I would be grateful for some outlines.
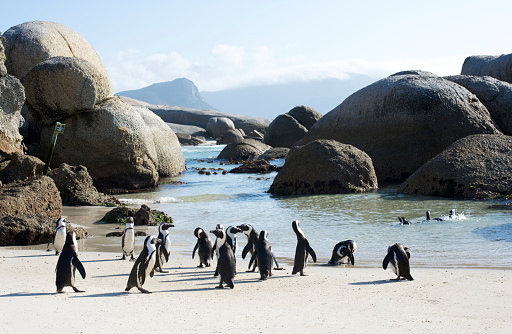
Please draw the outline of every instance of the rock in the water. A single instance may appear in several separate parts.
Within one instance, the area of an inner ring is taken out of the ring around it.
[[[7,165],[4,169],[0,170],[0,180],[5,184],[17,181],[24,181],[31,178],[42,175],[45,163],[36,157],[35,157],[21,153],[15,153],[10,160]]]
[[[113,209],[106,213],[104,217],[101,220],[102,222],[110,224],[125,224],[127,218],[130,216],[134,218],[134,223],[136,226],[143,225],[148,225],[153,226],[158,225],[162,223],[166,223],[173,224],[172,218],[163,212],[156,210],[152,210],[146,205],[142,205],[140,209],[136,209],[125,207],[118,207]]]
[[[269,190],[271,194],[288,195],[323,194],[357,192],[370,190],[378,187],[377,178],[373,167],[371,158],[364,152],[352,146],[332,140],[315,140],[306,145],[293,147],[288,154],[284,165],[279,172]]]
[[[286,158],[287,155],[290,150],[289,148],[279,147],[275,147],[277,148],[272,148],[264,152],[264,153],[257,157],[258,160],[267,160],[282,159]]]
[[[206,126],[206,130],[211,137],[215,139],[216,139],[226,132],[226,131],[235,129],[235,126],[232,120],[226,117],[211,117],[208,122]]]
[[[217,145],[227,144],[240,140],[244,139],[244,137],[242,133],[239,129],[230,129],[222,134],[221,136],[217,138]]]
[[[62,214],[62,201],[58,190],[54,182],[50,177],[45,176],[42,176],[22,182],[17,182],[4,185],[0,188],[0,213],[3,215],[9,215],[14,216],[28,214],[34,214],[42,216],[46,216],[56,218],[60,218]]]
[[[308,132],[299,144],[304,144],[317,139],[331,139],[352,145],[365,152],[371,157],[379,183],[390,181],[394,182],[403,181],[425,163],[458,139],[474,134],[495,134],[500,132],[495,126],[485,106],[469,91],[457,84],[433,75],[416,74],[394,75],[376,82],[351,95],[337,107],[321,118]]]
[[[128,105],[117,98],[111,98],[96,106],[94,110],[69,117],[65,121],[66,126],[65,133],[59,136],[53,155],[51,168],[55,168],[63,163],[86,166],[97,189],[104,192],[111,190],[122,189],[132,190],[157,186],[159,176],[169,176],[181,173],[185,168],[184,157],[177,137],[167,125],[157,116],[146,108]],[[46,156],[53,131],[53,126],[45,126],[43,130],[38,155],[42,157]]]
[[[430,195],[454,198],[486,198],[512,194],[512,136],[498,135],[474,135],[458,140],[440,154],[420,168],[403,183],[399,187],[398,191],[405,193]]]
[[[308,131],[308,129],[301,124],[293,117],[288,114],[283,114],[278,116],[277,116],[269,126],[264,136],[264,143],[273,147],[283,147],[290,148],[299,140],[303,138]]]
[[[242,165],[235,168],[229,171],[229,173],[269,173],[273,171],[277,171],[280,169],[273,165],[271,165],[268,161],[262,160],[251,160],[243,163]]]
[[[27,104],[30,110],[35,113],[44,123],[49,125],[81,112],[92,110],[96,104],[100,103],[109,97],[110,80],[107,75],[85,60],[72,57],[54,57],[40,63],[32,69],[22,80],[25,89]]]
[[[23,153],[23,138],[20,134],[19,129],[22,125],[23,119],[21,115],[21,110],[25,100],[25,92],[24,88],[18,79],[10,75],[1,75],[0,80],[0,162],[3,157],[18,152]]]
[[[482,76],[489,76],[505,82],[512,83],[512,54],[505,55],[495,56],[487,55],[471,56],[466,58],[462,66],[461,75]]]
[[[457,76],[449,76],[445,78],[462,86],[477,96],[477,97],[484,105],[488,110],[492,118],[496,123],[502,132],[507,135],[512,135],[512,84],[492,78],[488,76],[483,77],[475,76],[455,75]]]
[[[287,113],[294,118],[303,126],[307,129],[309,129],[323,116],[319,112],[312,108],[307,106],[302,105],[293,108]]]
[[[230,160],[228,159],[239,160],[244,160],[258,156],[272,147],[256,140],[250,139],[243,139],[229,144],[219,153],[218,159],[223,159]]]
[[[91,206],[100,205],[111,206],[122,205],[115,197],[103,194],[97,191],[96,187],[94,187],[92,179],[89,174],[86,167],[82,166],[71,166],[67,164],[61,164],[59,168],[51,170],[47,175],[52,178],[60,192],[63,204],[71,206]]]

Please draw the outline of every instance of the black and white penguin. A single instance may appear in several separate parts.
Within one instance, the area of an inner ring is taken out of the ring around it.
[[[336,265],[344,262],[347,258],[353,266],[355,262],[354,257],[354,253],[357,249],[357,245],[355,241],[351,240],[346,240],[338,243],[334,246],[331,259],[329,260],[328,264],[332,265]]]
[[[443,219],[441,218],[431,218],[431,215],[429,211],[426,211],[426,221],[434,220],[435,221],[443,221]]]
[[[236,270],[235,256],[232,249],[227,240],[228,237],[226,232],[221,229],[216,229],[211,231],[217,238],[219,253],[217,264],[217,270],[220,277],[220,280],[218,288],[224,288],[223,282],[232,289],[234,288],[234,278]]]
[[[139,255],[133,266],[131,271],[129,277],[125,291],[129,291],[132,287],[137,287],[141,293],[152,293],[144,288],[141,288],[148,276],[153,277],[156,263],[157,253],[157,247],[162,241],[154,236],[148,236],[145,240],[143,249]]]
[[[400,280],[400,277],[412,281],[413,279],[410,273],[410,267],[409,262],[410,256],[410,252],[409,248],[398,243],[396,243],[393,245],[388,247],[388,252],[386,256],[383,261],[383,269],[386,270],[388,263],[391,263],[391,267],[393,271],[397,276],[396,280]]]
[[[59,257],[56,268],[56,282],[57,292],[62,293],[63,288],[67,286],[71,286],[75,292],[83,292],[85,291],[78,290],[75,285],[75,271],[78,270],[83,279],[85,279],[86,275],[85,269],[79,259],[78,260],[76,235],[74,231],[69,231],[66,235],[65,243]]]
[[[294,266],[292,272],[293,275],[299,272],[301,276],[305,276],[304,271],[307,265],[308,255],[312,255],[311,256],[314,262],[316,262],[316,255],[314,251],[310,246],[308,240],[299,226],[300,221],[292,221],[292,227],[297,237],[297,243],[294,261]]]
[[[218,250],[219,246],[217,240],[219,239],[216,237],[215,241],[213,244],[213,249],[215,254],[218,260],[219,256],[219,252]],[[217,224],[215,228],[217,230],[224,230],[224,226],[221,224]],[[218,276],[218,272],[217,267],[214,273],[214,277]]]
[[[226,230],[227,238],[227,242],[230,246],[231,247],[236,259],[236,252],[238,248],[238,243],[236,233],[238,233],[242,232],[242,230],[236,226],[229,226]]]
[[[170,254],[171,246],[171,238],[169,232],[169,228],[174,226],[168,223],[162,223],[159,227],[159,233],[158,237],[162,242],[158,245],[157,250],[157,262],[155,270],[163,273],[167,273],[163,269],[163,265],[168,262]]]
[[[411,222],[407,220],[403,217],[398,217],[399,221],[401,224],[402,225],[409,225],[410,223]]]
[[[206,267],[210,267],[210,259],[213,259],[213,245],[211,240],[208,234],[201,228],[199,227],[195,229],[194,234],[197,238],[196,244],[193,249],[192,258],[194,258],[196,250],[197,250],[199,255],[200,263],[198,267],[203,267],[203,265]]]
[[[52,238],[52,242],[55,250],[55,255],[58,255],[62,250],[65,244],[66,240],[67,231],[66,230],[66,226],[67,220],[64,218],[60,218],[57,223],[57,225],[53,232]],[[49,241],[47,246],[48,248],[49,246]],[[47,250],[50,251],[50,249]]]
[[[255,249],[250,261],[249,266],[250,267],[253,261],[257,259],[258,267],[260,274],[260,280],[266,280],[270,276],[272,276],[272,265],[273,255],[271,250],[271,246],[267,238],[269,233],[263,229],[260,233]]]
[[[123,232],[122,239],[122,247],[123,255],[121,259],[121,260],[125,260],[126,256],[130,256],[130,260],[135,260],[134,256],[135,240],[134,224],[133,217],[131,217],[131,216],[126,219],[125,228]]]
[[[251,254],[251,258],[254,253],[255,248],[259,238],[258,234],[252,225],[248,224],[244,224],[237,226],[246,236],[247,238],[247,243],[245,247],[243,248],[242,253],[242,259],[245,259],[246,255],[250,252]],[[253,268],[251,269],[249,264],[248,270],[254,272],[257,266],[257,259],[255,259]]]

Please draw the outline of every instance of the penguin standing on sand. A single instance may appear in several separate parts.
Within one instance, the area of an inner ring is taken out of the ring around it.
[[[249,267],[251,266],[253,261],[257,259],[258,267],[260,274],[260,280],[266,280],[270,276],[272,276],[272,263],[273,255],[271,250],[271,246],[267,238],[269,232],[262,230],[259,236],[258,241],[256,244],[255,250],[250,260]]]
[[[409,262],[410,256],[410,252],[409,248],[398,243],[396,243],[393,245],[388,247],[388,252],[386,256],[383,261],[383,269],[386,270],[389,262],[393,271],[397,276],[396,280],[400,280],[400,277],[412,281],[413,279],[410,273],[410,267]]]
[[[292,227],[297,237],[297,243],[294,261],[294,266],[292,272],[292,276],[299,272],[301,276],[305,276],[304,271],[307,265],[308,255],[312,255],[311,256],[314,262],[316,262],[316,255],[313,249],[310,247],[309,242],[302,231],[299,226],[299,221],[292,221]]]
[[[236,268],[235,257],[233,251],[231,247],[227,241],[227,233],[220,229],[216,229],[211,231],[217,238],[219,250],[219,255],[217,263],[217,270],[220,277],[220,284],[215,288],[224,288],[223,282],[232,289],[234,288],[234,279]]]
[[[133,266],[131,271],[129,277],[125,291],[129,291],[132,287],[137,287],[141,293],[152,293],[144,288],[141,288],[148,276],[153,277],[156,262],[157,254],[157,247],[162,241],[154,236],[148,236],[145,240],[143,249],[139,255]]]
[[[348,259],[353,266],[354,264],[354,255],[353,255],[357,248],[355,241],[351,240],[346,240],[341,242],[340,242],[335,245],[333,250],[331,259],[329,260],[328,264],[332,265],[336,265]]]
[[[162,273],[167,273],[163,269],[163,265],[168,262],[170,254],[171,246],[171,240],[168,228],[174,226],[168,223],[162,223],[159,227],[159,233],[158,237],[162,242],[158,245],[157,250],[157,263],[155,267],[155,270]]]
[[[208,234],[201,228],[199,227],[195,229],[194,234],[197,238],[196,246],[195,244],[192,255],[192,260],[194,257],[197,249],[199,255],[200,263],[198,267],[203,267],[203,263],[205,267],[210,267],[210,259],[213,259],[213,245],[211,240]]]
[[[213,245],[213,249],[218,261],[219,255],[219,247],[220,247],[218,243],[218,239],[216,236],[216,239]],[[224,230],[224,228],[222,224],[217,224],[215,228],[215,230]],[[217,267],[214,273],[214,277],[218,276],[218,272]]]
[[[78,289],[75,286],[75,271],[78,270],[83,279],[87,276],[84,268],[77,255],[77,245],[76,236],[74,231],[69,231],[66,235],[65,243],[59,257],[56,268],[56,285],[58,293],[62,293],[63,288],[67,286],[71,286],[75,292],[85,292]]]
[[[132,217],[131,216],[126,219],[125,228],[123,232],[122,239],[122,247],[123,255],[121,259],[121,260],[125,260],[126,256],[130,256],[130,260],[135,260],[134,255],[135,241],[134,222]]]
[[[242,259],[246,259],[245,258],[248,252],[250,252],[252,257],[259,239],[258,234],[251,224],[243,224],[238,226],[237,227],[246,235],[247,239],[247,243],[243,250],[242,251]],[[254,266],[252,270],[249,268],[251,267],[249,264],[248,270],[254,272],[257,266],[257,259],[255,259],[254,262]]]
[[[67,236],[66,226],[67,220],[64,218],[60,218],[57,223],[57,225],[53,232],[52,241],[53,245],[55,249],[55,255],[57,255],[62,251],[66,241],[66,234]],[[49,246],[49,241],[47,246],[48,248]],[[47,250],[50,251],[50,249]]]

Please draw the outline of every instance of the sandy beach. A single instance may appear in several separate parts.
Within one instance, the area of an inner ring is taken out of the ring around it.
[[[76,286],[86,292],[76,293],[68,286],[63,294],[57,294],[55,286],[55,267],[58,257],[45,250],[1,247],[0,252],[0,304],[2,308],[0,332],[5,333],[51,332],[56,333],[130,333],[153,332],[202,333],[276,333],[280,332],[321,333],[348,332],[367,333],[416,332],[509,333],[512,326],[512,270],[411,268],[414,281],[393,281],[394,274],[381,268],[358,268],[344,265],[333,267],[322,264],[310,264],[307,269],[308,276],[291,275],[292,266],[288,263],[282,264],[285,270],[277,271],[266,281],[258,281],[259,273],[246,273],[247,260],[237,259],[238,272],[234,289],[216,289],[219,280],[213,276],[213,268],[197,268],[198,261],[182,255],[171,254],[170,262],[164,267],[169,273],[157,273],[143,286],[153,294],[142,294],[136,289],[124,291],[133,262],[120,260],[119,253],[80,252],[80,258],[87,272],[86,280],[77,276]]]

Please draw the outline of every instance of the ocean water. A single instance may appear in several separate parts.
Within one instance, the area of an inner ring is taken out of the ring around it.
[[[512,268],[512,211],[491,209],[490,205],[505,204],[505,201],[466,201],[442,199],[433,197],[396,194],[393,187],[367,193],[301,196],[274,196],[267,192],[276,174],[222,174],[222,170],[229,170],[237,166],[223,164],[215,159],[224,146],[212,145],[211,146],[182,147],[188,169],[182,175],[167,179],[156,191],[117,196],[122,202],[137,208],[142,204],[165,212],[173,218],[175,226],[171,231],[174,252],[190,254],[195,244],[194,229],[199,226],[208,231],[220,223],[225,227],[247,223],[253,225],[257,231],[267,230],[274,254],[280,261],[288,263],[293,260],[296,243],[296,237],[291,226],[292,220],[298,220],[318,259],[317,263],[327,263],[331,256],[334,245],[342,240],[353,239],[358,244],[355,256],[356,266],[380,267],[389,245],[398,242],[411,248],[411,266],[424,267],[447,267]],[[117,252],[119,239],[102,238],[104,245]],[[444,221],[423,222],[426,209],[431,212],[432,217],[446,217]],[[238,236],[239,244],[238,258],[247,240],[243,234]],[[397,216],[404,216],[412,225],[400,225]],[[450,209],[455,209],[459,215],[454,220],[447,217]],[[209,170],[211,175],[199,174],[197,168]],[[282,165],[284,160],[276,160],[273,164]],[[156,233],[156,229],[148,228],[148,233]]]

